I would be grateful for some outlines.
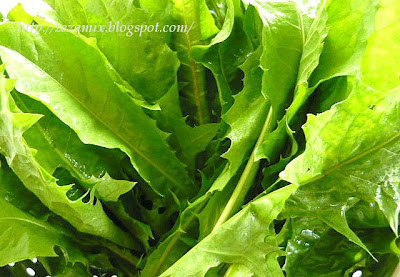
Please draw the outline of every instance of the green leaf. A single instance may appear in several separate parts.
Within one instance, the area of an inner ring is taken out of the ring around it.
[[[310,110],[313,114],[320,113],[324,112],[330,109],[333,105],[346,99],[352,90],[351,85],[352,81],[347,79],[350,77],[344,76],[333,78],[324,82],[316,89],[314,98],[310,104]]]
[[[129,191],[134,187],[135,183],[123,180],[118,180],[112,179],[106,171],[107,165],[103,158],[106,154],[103,149],[90,145],[86,145],[81,142],[76,134],[40,103],[35,101],[24,95],[14,94],[13,97],[16,101],[17,105],[21,108],[23,112],[43,115],[40,121],[24,133],[24,137],[28,144],[37,151],[35,157],[47,172],[53,174],[57,168],[62,167],[70,171],[73,176],[87,189],[92,189],[96,196],[105,201],[112,201],[116,202],[121,195]],[[122,156],[114,151],[114,157]],[[112,162],[119,162],[117,158]]]
[[[201,232],[207,234],[218,227],[240,208],[248,191],[253,184],[255,178],[259,167],[259,161],[255,161],[254,156],[255,150],[268,132],[269,133],[273,125],[271,120],[272,110],[269,106],[268,102],[260,92],[260,85],[262,72],[258,66],[258,62],[261,51],[257,51],[251,55],[247,63],[243,66],[246,76],[244,90],[235,98],[235,102],[231,109],[227,114],[226,120],[230,125],[231,129],[227,136],[231,141],[231,147],[222,157],[228,158],[228,164],[212,185],[209,191],[211,193],[216,192],[216,196],[211,199],[208,207],[215,211],[213,205],[219,206],[216,212],[210,214],[210,210],[206,210],[200,217],[201,225],[208,221],[209,227]],[[234,119],[233,114],[239,113],[238,109],[246,109],[246,117]],[[245,167],[240,175],[238,175],[238,181],[233,178],[245,162]],[[229,188],[225,189],[229,182],[232,182],[234,192]],[[249,154],[250,156],[246,164],[246,158]],[[246,124],[251,122],[250,126]]]
[[[307,103],[314,92],[318,84],[330,78],[350,74],[356,74],[360,71],[359,60],[365,49],[367,39],[373,28],[372,22],[377,8],[371,3],[367,5],[357,5],[356,0],[351,3],[345,4],[358,9],[358,13],[352,13],[346,12],[350,9],[341,9],[341,20],[336,19],[337,14],[336,10],[341,1],[332,1],[326,5],[324,0],[315,12],[314,19],[310,24],[303,24],[306,34],[306,38],[300,63],[296,86],[294,94],[294,98],[283,119],[279,122],[278,127],[275,131],[266,136],[264,143],[257,149],[256,156],[257,159],[265,159],[274,164],[271,168],[266,169],[265,174],[268,185],[272,185],[277,178],[277,174],[287,165],[298,151],[298,144],[294,137],[292,129],[297,131],[298,127],[302,122]],[[351,37],[355,40],[350,46],[336,45],[341,42],[343,32],[353,33],[354,29],[351,24],[343,26],[343,22],[353,22],[355,16],[366,18],[361,25],[357,20],[358,28],[362,29],[356,35]],[[323,72],[333,68],[325,56],[333,55],[336,63],[335,71]],[[344,88],[344,96],[334,96],[337,94],[331,94],[334,100],[339,101],[344,99],[348,95],[348,91]],[[330,100],[331,102],[325,103],[331,106],[337,102]],[[336,48],[334,52],[330,52],[332,47]],[[333,90],[329,88],[328,93]]]
[[[284,269],[288,276],[343,276],[342,272],[346,269],[350,268],[359,262],[365,254],[357,245],[352,243],[344,237],[319,220],[314,218],[300,218],[290,221],[293,227],[292,236],[288,242],[286,250],[287,255]]]
[[[153,263],[147,261],[146,267],[144,273],[151,275],[149,270],[154,270],[158,271],[164,267],[166,253],[177,251],[182,252],[181,249],[185,249],[180,241],[185,231],[191,227],[197,217],[200,222],[200,232],[202,237],[207,235],[211,232],[223,209],[221,203],[226,203],[231,195],[231,191],[225,192],[224,188],[234,176],[245,161],[245,157],[250,154],[251,150],[257,139],[263,127],[265,117],[268,112],[268,105],[267,101],[260,92],[262,71],[258,66],[261,53],[261,48],[258,51],[253,53],[242,67],[245,73],[244,90],[235,97],[235,102],[231,109],[225,116],[226,122],[231,125],[231,129],[227,136],[233,141],[230,150],[224,156],[229,162],[225,169],[210,187],[206,194],[199,198],[188,206],[182,213],[180,217],[180,223],[175,231],[166,238],[155,252],[150,257],[155,260]],[[245,111],[246,117],[240,118],[236,117],[237,113]],[[248,124],[247,118],[253,119],[252,124]],[[157,265],[160,260],[161,265]]]
[[[377,266],[376,262],[369,257],[368,253],[358,246],[349,241],[348,239],[335,231],[318,219],[312,218],[299,218],[291,220],[292,234],[286,249],[287,255],[284,269],[288,276],[332,276],[344,276],[346,272],[351,273],[359,269],[368,276],[378,276],[376,275],[367,275],[367,270],[371,270]],[[357,231],[357,235],[363,239],[371,250],[378,258],[382,264],[385,262],[385,254],[396,257],[396,250],[398,254],[398,248],[394,246],[396,238],[390,229],[363,229]]]
[[[40,217],[46,216],[49,211],[39,200],[34,194],[27,189],[25,187],[8,166],[7,163],[3,157],[1,157],[0,180],[1,184],[0,189],[0,198],[4,199],[20,210],[35,216]]]
[[[205,0],[173,0],[175,11],[175,16],[180,24],[188,26],[188,31],[185,33],[174,33],[172,37],[173,50],[177,52],[181,65],[178,73],[180,90],[182,95],[181,99],[185,114],[190,115],[198,126],[210,122],[210,111],[207,99],[205,68],[200,64],[195,62],[190,53],[194,46],[201,44],[203,40],[205,40],[217,33],[218,29],[215,25],[214,20],[206,4]]]
[[[316,63],[313,53],[314,45],[318,52],[320,40],[324,38],[323,31],[314,32],[313,23],[323,30],[325,25],[318,20],[312,21],[313,18],[308,18],[308,14],[313,14],[310,10],[317,9],[318,5],[310,6],[300,6],[305,10],[300,12],[297,2],[280,3],[272,1],[260,4],[257,7],[264,24],[263,31],[262,51],[260,59],[260,64],[262,71],[255,74],[261,77],[261,87],[254,90],[256,96],[260,88],[264,96],[253,102],[261,111],[260,115],[254,116],[253,112],[246,112],[251,116],[245,122],[250,122],[256,133],[256,143],[254,147],[250,148],[251,154],[233,193],[218,219],[214,228],[217,228],[242,205],[246,195],[252,186],[261,162],[257,157],[257,151],[265,141],[269,138],[277,120],[281,116],[279,110],[283,108],[283,102],[278,102],[286,97],[291,88],[287,86],[291,78],[296,78],[298,67],[303,49],[306,63],[300,63],[301,77],[304,70],[307,79],[308,67],[312,70]],[[239,119],[239,131],[242,135],[235,135],[238,127],[234,126],[227,138],[232,135],[232,148],[236,149],[236,138],[242,139],[243,133],[247,133],[249,125],[241,125]],[[295,46],[289,50],[290,54],[285,56],[286,62],[279,56],[279,52],[288,47],[289,41],[291,37],[295,38],[293,44],[297,45],[296,37],[300,40],[298,50]],[[311,24],[310,39],[308,39],[305,28],[306,24]],[[237,154],[239,163],[234,164],[237,168],[233,167],[232,171],[236,172],[241,162],[240,157],[245,157]],[[282,73],[282,67],[288,66],[293,69]],[[312,46],[303,48],[303,44],[311,41]],[[250,105],[242,100],[240,94],[238,98],[246,107]],[[245,146],[243,146],[240,153],[246,155]],[[281,142],[277,139],[270,143],[272,147],[276,145],[276,141]],[[231,179],[225,177],[226,173],[221,175],[224,181]],[[272,76],[280,80],[272,82]],[[297,145],[293,145],[294,151],[297,151]],[[322,18],[319,13],[317,19]],[[282,63],[278,67],[275,63]],[[231,149],[227,153],[229,158]],[[249,131],[250,136],[255,135]],[[254,84],[258,84],[256,78]],[[282,79],[282,85],[278,84]],[[293,63],[293,68],[289,65]],[[237,113],[234,109],[233,105],[232,110]],[[300,25],[295,28],[296,24]]]
[[[272,108],[274,112],[273,117],[273,123],[282,118],[284,111],[287,107],[292,96],[292,92],[295,87],[299,70],[304,71],[312,67],[315,58],[314,51],[317,50],[317,61],[322,36],[319,28],[324,28],[323,20],[313,28],[312,24],[314,21],[319,23],[320,15],[317,11],[319,5],[319,1],[302,2],[286,1],[273,1],[257,2],[256,0],[255,5],[265,26],[263,29],[263,43],[266,47],[261,58],[261,66],[264,71],[262,92],[271,102]],[[300,62],[304,53],[304,63]],[[317,20],[313,19],[317,13]]]
[[[329,2],[327,9],[328,15],[327,28],[329,32],[324,44],[324,48],[317,68],[311,77],[311,86],[315,86],[320,82],[334,77],[348,75],[354,75],[358,73],[360,69],[361,60],[367,44],[367,40],[374,30],[374,21],[375,15],[378,5],[378,0],[362,0],[340,1],[335,0]]]
[[[179,63],[176,54],[168,48],[169,34],[159,31],[170,22],[166,16],[159,12],[155,14],[133,6],[130,1],[117,2],[108,0],[72,1],[46,0],[57,13],[61,20],[60,25],[104,25],[106,30],[102,32],[93,30],[80,32],[86,36],[96,38],[98,46],[122,78],[126,81],[149,102],[155,102],[168,92],[169,88],[174,84]],[[151,25],[158,26],[158,31],[148,32],[143,29]],[[121,33],[122,26],[127,26],[127,31]]]
[[[140,6],[140,7],[150,11],[152,12],[163,11],[166,7],[169,8],[169,6],[168,5],[172,3],[172,0],[160,0],[156,1],[150,0],[139,0]]]
[[[181,148],[182,159],[188,166],[191,172],[194,172],[194,164],[196,155],[204,150],[217,131],[217,125],[207,125],[201,128],[191,128],[185,124],[184,120],[179,112],[181,108],[178,101],[176,106],[175,99],[171,100],[176,89],[176,73],[179,66],[178,58],[165,44],[169,39],[167,35],[160,33],[149,33],[145,32],[139,36],[136,32],[130,37],[122,33],[97,33],[83,32],[87,36],[95,37],[99,48],[105,55],[121,76],[127,81],[147,100],[152,102],[159,101],[161,111],[156,111],[159,115],[155,115],[157,122],[169,126],[163,126],[165,131],[173,133],[178,140]],[[158,24],[161,29],[165,23],[169,23],[168,16],[160,14],[163,9],[157,8],[158,3],[141,1],[141,5],[152,12],[159,11],[154,15],[141,9],[115,3],[108,1],[103,2],[107,9],[103,10],[101,1],[93,0],[81,6],[78,2],[69,2],[61,5],[61,1],[51,1],[51,5],[62,15],[64,23],[77,22],[77,24],[109,24],[108,17],[115,25]],[[68,10],[79,11],[70,14]],[[92,17],[87,14],[96,14]],[[116,48],[120,49],[117,53]],[[102,14],[101,18],[98,13]],[[131,64],[134,59],[135,63]]]
[[[268,105],[266,100],[260,92],[260,87],[262,72],[258,65],[261,52],[260,50],[251,55],[242,68],[245,73],[245,81],[244,90],[236,96],[235,103],[231,109],[226,115],[225,120],[232,126],[228,136],[232,139],[232,145],[230,149],[224,156],[229,160],[230,164],[210,187],[206,194],[200,197],[186,208],[181,214],[178,226],[159,246],[150,256],[150,261],[147,261],[144,272],[145,276],[150,276],[163,269],[168,262],[174,262],[176,258],[167,254],[177,251],[181,253],[187,250],[181,251],[186,248],[181,242],[181,238],[186,230],[189,229],[198,217],[200,221],[200,231],[204,237],[212,230],[220,215],[222,209],[215,211],[213,203],[215,203],[217,207],[221,206],[221,200],[226,203],[230,194],[223,192],[224,188],[237,172],[254,145],[261,130],[264,122],[257,122],[265,120],[263,114],[268,113]],[[245,110],[246,117],[237,119],[236,114]],[[255,121],[248,125],[246,119],[249,117]],[[212,211],[207,210],[203,211],[206,204]],[[212,195],[218,191],[219,195]]]
[[[193,276],[205,276],[208,271],[212,268],[222,265],[223,263],[244,265],[258,276],[264,276],[266,273],[269,276],[284,276],[276,259],[280,255],[280,251],[276,244],[275,231],[269,226],[283,208],[286,200],[295,190],[296,186],[289,186],[285,188],[272,193],[256,201],[252,202],[240,212],[225,223],[217,230],[213,232],[194,247],[176,263],[160,276],[179,276],[183,272],[188,275]]]
[[[270,65],[272,69],[267,69],[265,74],[268,81],[264,80],[263,87],[264,92],[271,100],[272,107],[276,115],[275,119],[280,121],[277,128],[271,133],[267,135],[264,141],[256,151],[256,160],[267,159],[271,164],[279,161],[280,156],[289,141],[292,143],[292,149],[288,157],[280,162],[284,166],[289,162],[291,157],[297,152],[297,144],[293,137],[292,133],[291,126],[297,113],[306,102],[313,90],[308,89],[308,81],[312,73],[318,64],[323,47],[323,43],[327,34],[326,26],[327,16],[325,9],[325,1],[320,2],[322,3],[298,8],[297,4],[289,4],[295,7],[289,6],[291,11],[297,13],[297,17],[291,19],[300,25],[287,25],[291,29],[297,26],[299,30],[291,30],[296,32],[300,31],[301,34],[296,33],[297,40],[300,40],[298,47],[290,50],[295,52],[299,51],[300,57],[295,56],[291,57],[285,57],[290,62],[279,59],[276,55],[281,51],[281,44],[288,43],[288,41],[282,42],[279,41],[275,42],[275,49],[268,46],[269,41],[265,41],[268,50],[265,59]],[[287,110],[285,116],[281,119],[283,108],[287,106],[286,102],[289,97],[288,93],[291,88],[283,88],[291,82],[295,84],[293,102]],[[297,62],[299,63],[298,67],[294,67],[295,71],[285,71],[284,75],[279,70],[282,71],[284,67]],[[278,33],[275,34],[267,32],[269,40],[275,41],[274,36],[278,36],[278,39],[285,39],[285,37],[280,37]],[[280,81],[275,83],[273,78],[278,78],[278,76],[284,76],[283,81],[282,87],[273,87],[279,85]],[[287,24],[285,20],[282,20],[283,27]],[[271,55],[273,62],[268,62]],[[282,63],[279,67],[275,63]],[[287,39],[286,40],[290,39],[290,35]],[[284,102],[278,103],[283,100]],[[290,80],[284,78],[290,78]]]
[[[371,86],[379,90],[389,90],[396,89],[399,85],[400,81],[399,77],[400,73],[399,67],[397,61],[400,57],[399,50],[400,46],[398,42],[400,37],[400,20],[398,16],[400,9],[400,5],[398,2],[390,0],[382,0],[379,7],[375,24],[376,24],[376,32],[369,38],[365,56],[362,61],[362,72],[366,84]]]
[[[352,241],[365,248],[365,246],[349,227],[345,215],[347,211],[358,198],[368,202],[376,202],[388,220],[393,231],[397,233],[400,208],[399,203],[400,195],[398,174],[399,170],[399,132],[400,128],[398,115],[399,109],[399,89],[387,92],[376,90],[366,86],[360,81],[356,81],[353,91],[347,100],[334,106],[328,111],[316,116],[309,115],[307,123],[304,127],[307,143],[305,152],[291,163],[280,176],[286,181],[302,186],[288,202],[288,213],[293,215],[308,214],[318,218],[339,232],[345,235]]]
[[[255,275],[245,266],[239,264],[235,264],[235,265],[230,266],[226,273],[225,274],[226,277],[251,277]]]
[[[2,4],[0,8],[0,13],[3,13],[4,17],[9,19],[12,21],[17,21],[24,22],[23,17],[24,18],[29,20],[25,22],[31,24],[33,19],[37,20],[39,15],[41,20],[45,20],[52,23],[58,23],[59,19],[57,15],[53,9],[43,0],[11,0]]]
[[[383,277],[393,276],[400,257],[398,233],[400,209],[399,125],[400,75],[399,66],[400,2],[393,0],[128,0],[10,0],[0,4],[3,21],[0,25],[0,57],[7,70],[2,92],[0,99],[0,199],[35,220],[50,226],[68,245],[50,244],[56,255],[38,259],[48,273],[36,272],[55,276],[117,275],[126,276],[320,276],[333,277],[357,275]],[[1,273],[25,276],[26,267],[37,268],[27,259],[11,267],[0,269]],[[176,32],[145,31],[151,24],[159,30],[168,25],[188,29]],[[7,249],[20,249],[22,244],[3,242]],[[50,252],[50,245],[40,246]],[[116,28],[126,26],[126,32]]]
[[[223,19],[223,23],[221,29],[215,37],[211,40],[209,44],[195,46],[192,50],[191,54],[195,61],[200,63],[211,71],[215,79],[219,95],[219,100],[222,107],[221,113],[223,116],[233,103],[233,95],[237,92],[233,83],[240,75],[238,68],[244,63],[247,58],[253,51],[251,43],[243,27],[244,15],[239,0],[228,0],[226,3],[226,13]],[[215,5],[224,6],[223,2],[218,4],[211,0],[210,7]],[[217,20],[218,20],[221,15],[217,15]]]
[[[52,276],[59,277],[67,277],[82,276],[82,277],[86,276],[88,277],[93,275],[91,274],[90,274],[86,268],[78,264],[73,264],[75,265],[70,265],[65,268],[62,273],[59,273]]]
[[[261,87],[262,71],[258,66],[262,48],[261,48],[251,55],[242,68],[245,73],[244,89],[235,99],[235,103],[224,117],[224,120],[232,127],[227,136],[231,141],[231,147],[224,156],[230,162],[211,187],[208,193],[212,193],[218,191],[209,201],[206,208],[198,215],[200,222],[200,231],[202,235],[207,235],[212,229],[216,229],[234,212],[242,205],[245,196],[255,177],[258,167],[259,162],[254,162],[252,155],[239,181],[236,189],[231,198],[228,196],[232,194],[231,190],[222,191],[246,160],[246,156],[250,155],[257,140],[262,141],[271,126],[271,118],[267,117],[269,109],[268,101],[263,96],[260,92]],[[239,118],[236,116],[239,112],[243,113],[247,116]],[[202,198],[197,204],[201,203],[208,198]],[[221,208],[221,203],[224,203],[225,207]],[[176,243],[176,239],[170,241]],[[268,45],[264,47],[272,47]]]
[[[205,124],[198,126],[192,127],[185,123],[185,119],[182,114],[179,99],[179,92],[176,83],[165,96],[160,99],[159,103],[161,110],[153,112],[153,116],[157,121],[158,126],[163,130],[171,134],[170,141],[177,143],[177,155],[185,164],[190,175],[195,175],[196,171],[195,167],[197,155],[204,151],[210,142],[216,135],[219,128],[219,124],[213,123]]]
[[[0,243],[1,247],[0,254],[0,267],[9,263],[13,263],[27,259],[31,259],[38,256],[45,257],[57,257],[60,253],[55,251],[55,247],[61,247],[69,262],[77,262],[87,264],[87,260],[82,252],[78,249],[78,245],[71,239],[70,235],[58,226],[48,223],[49,213],[48,209],[44,206],[32,192],[28,191],[17,177],[2,159],[2,164],[0,170],[0,205],[1,209],[0,216],[0,227]],[[9,242],[14,240],[14,244]]]
[[[245,74],[244,83],[244,90],[234,97],[234,104],[223,117],[224,121],[228,124],[230,128],[226,136],[231,141],[231,145],[228,151],[221,156],[229,161],[229,165],[227,171],[220,175],[216,182],[215,187],[221,189],[225,186],[228,181],[235,175],[250,154],[259,137],[268,114],[269,108],[268,100],[260,93],[261,89],[262,70],[259,66],[259,61],[262,51],[261,47],[252,54],[248,58],[241,68]],[[246,116],[240,117],[236,116],[241,112]]]
[[[0,76],[0,97],[1,101],[0,120],[0,151],[5,157],[10,167],[16,174],[28,189],[34,193],[43,203],[55,213],[64,218],[80,231],[103,237],[121,245],[134,248],[135,246],[130,237],[112,222],[106,215],[100,202],[93,203],[93,199],[88,203],[83,203],[80,199],[77,201],[70,201],[66,195],[71,186],[59,187],[56,182],[57,180],[41,167],[35,158],[33,149],[31,149],[23,138],[23,132],[25,131],[41,118],[41,115],[33,114],[24,114],[19,111],[15,105],[9,93],[11,89],[7,89],[6,80],[4,76]]]
[[[61,232],[45,221],[39,220],[28,214],[22,211],[3,199],[0,199],[0,206],[1,210],[0,215],[0,267],[4,266],[10,263],[34,258],[38,256],[45,257],[54,257],[58,256],[54,249],[55,246],[59,246],[67,249],[75,246]]]
[[[18,21],[24,24],[32,24],[33,21],[33,17],[31,16],[26,12],[21,4],[19,4],[16,6],[9,12],[8,17],[11,21]]]
[[[121,202],[117,202],[121,195],[125,194],[135,186],[134,182],[112,179],[108,173],[111,164],[119,165],[124,155],[118,151],[114,150],[112,151],[90,145],[83,144],[75,133],[40,103],[22,94],[14,93],[13,95],[18,106],[24,111],[22,112],[40,114],[44,116],[40,121],[24,133],[24,138],[32,149],[36,149],[35,158],[45,170],[52,174],[60,167],[68,170],[77,181],[78,179],[80,185],[104,202],[103,203],[123,224],[130,232],[140,239],[145,246],[148,244],[148,239],[152,236],[151,231],[147,225],[129,216]],[[112,158],[105,161],[105,157],[111,157]],[[117,203],[104,203],[109,201]]]
[[[144,277],[151,276],[155,276],[165,271],[190,249],[191,245],[189,245],[185,239],[191,239],[188,232],[196,221],[197,214],[203,209],[210,197],[210,194],[204,194],[191,204],[190,202],[186,208],[182,210],[176,223],[173,229],[168,233],[166,235],[147,257],[145,263],[143,270],[141,273]]]
[[[21,92],[41,101],[65,123],[73,129],[84,143],[97,145],[109,148],[119,148],[130,156],[133,165],[144,179],[159,193],[166,194],[170,188],[179,196],[187,196],[194,192],[183,166],[169,148],[165,141],[165,134],[158,130],[156,125],[132,99],[129,95],[121,90],[112,77],[109,65],[92,40],[83,37],[69,32],[57,32],[36,34],[20,30],[18,24],[6,23],[1,26],[0,54],[10,76],[17,79],[16,89]],[[37,46],[34,48],[20,48],[20,41]]]
[[[281,121],[277,129],[270,135],[266,139],[257,152],[257,159],[265,158],[274,162],[278,159],[280,154],[289,141],[292,145],[292,149],[290,153],[286,158],[281,160],[278,167],[282,168],[286,165],[297,151],[296,141],[290,137],[292,126],[296,126],[296,120],[302,116],[299,113],[315,90],[317,85],[324,81],[337,76],[354,75],[360,71],[360,61],[366,47],[366,42],[374,27],[373,20],[377,8],[375,1],[369,1],[368,3],[364,1],[353,0],[345,3],[338,1],[332,1],[325,6],[325,1],[323,1],[317,10],[314,19],[311,24],[303,24],[306,36],[302,57],[300,63],[296,86],[293,101],[287,111],[285,117]],[[282,143],[276,147],[271,147],[272,143],[277,140]],[[305,22],[310,21],[309,14]],[[343,37],[343,33],[349,34]],[[347,40],[351,38],[351,43]],[[334,65],[330,64],[334,60]]]
[[[399,169],[398,159],[400,122],[398,117],[400,80],[387,86],[384,78],[390,78],[394,80],[397,75],[389,66],[382,74],[383,85],[374,82],[374,88],[365,84],[371,84],[374,77],[366,73],[361,80],[356,80],[352,91],[347,100],[334,106],[328,111],[316,116],[310,116],[304,128],[307,144],[305,152],[286,168],[281,177],[290,182],[305,186],[298,193],[302,202],[308,206],[307,210],[313,209],[309,202],[313,202],[319,207],[326,207],[326,209],[320,209],[321,213],[332,212],[338,216],[330,218],[337,222],[330,222],[332,228],[339,229],[354,240],[360,241],[354,237],[354,233],[348,228],[344,215],[351,199],[355,197],[368,202],[376,202],[386,217],[393,231],[397,234],[400,208],[398,204],[400,198],[398,173]],[[370,39],[370,43],[363,59],[363,67],[360,71],[364,72],[368,62],[375,58],[372,54],[378,51],[391,60],[391,44],[383,44],[375,43],[378,35],[392,32],[391,27],[377,30]],[[376,22],[381,22],[386,16],[386,8],[382,8],[377,13]],[[332,182],[335,193],[326,194],[321,198],[317,195],[325,191],[332,191]],[[327,217],[321,220],[329,221]],[[394,84],[398,87],[393,89]]]
[[[91,145],[86,145],[81,142],[76,134],[40,103],[24,95],[15,92],[13,96],[17,104],[24,112],[29,113],[42,114],[43,118],[24,133],[24,138],[30,147],[36,149],[35,158],[45,170],[52,174],[59,168],[67,169],[79,183],[92,194],[104,202],[103,203],[124,225],[133,234],[139,238],[144,245],[147,245],[148,238],[152,236],[148,226],[129,216],[126,212],[122,203],[117,202],[121,195],[125,194],[133,188],[136,183],[128,181],[112,179],[108,173],[111,167],[117,167],[114,165],[119,165],[124,155],[118,151],[114,150],[109,150]],[[110,201],[118,203],[104,203]]]

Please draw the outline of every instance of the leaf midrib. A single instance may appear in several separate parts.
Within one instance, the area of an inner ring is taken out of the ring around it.
[[[362,152],[357,155],[342,162],[330,168],[326,171],[325,172],[318,175],[309,180],[302,183],[299,183],[300,186],[306,185],[317,181],[340,169],[341,168],[358,160],[380,149],[396,140],[396,139],[400,137],[400,133],[398,133],[398,134],[388,140],[385,141],[367,150]]]
[[[199,124],[202,125],[206,123],[204,112],[204,107],[202,107],[202,103],[201,98],[202,96],[200,90],[200,81],[201,83],[199,76],[200,72],[197,71],[196,66],[196,65],[201,67],[201,65],[197,65],[196,63],[190,55],[190,51],[193,47],[192,42],[192,40],[189,33],[187,31],[184,36],[185,40],[186,40],[188,49],[186,50],[188,55],[189,60],[189,64],[186,65],[190,68],[190,70],[193,80],[193,91],[195,103],[197,110],[196,112],[198,117]],[[183,16],[184,24],[187,26],[189,26],[187,17],[185,15]]]
[[[22,218],[14,217],[2,217],[1,216],[0,221],[20,221],[25,222],[30,224],[35,225],[46,230],[50,232],[54,232],[54,230],[53,230],[47,226],[44,225],[31,220]]]

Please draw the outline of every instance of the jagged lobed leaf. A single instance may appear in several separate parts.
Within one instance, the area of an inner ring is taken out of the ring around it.
[[[118,201],[121,196],[129,191],[135,186],[134,182],[114,179],[108,174],[108,170],[117,171],[113,168],[118,166],[124,155],[115,150],[111,151],[91,145],[83,144],[75,133],[40,103],[24,95],[14,93],[13,96],[18,106],[25,112],[44,115],[41,119],[24,133],[24,138],[30,147],[36,149],[35,158],[45,170],[52,174],[58,169],[62,168],[68,170],[84,189],[88,190],[100,200],[104,201],[106,206],[117,216],[132,233],[140,238],[145,245],[147,241],[151,236],[151,232],[146,225],[128,216],[123,205]]]
[[[44,117],[37,123],[24,133],[24,137],[28,144],[37,151],[35,157],[46,170],[52,174],[60,167],[67,169],[86,189],[94,189],[96,196],[105,201],[112,201],[116,202],[121,195],[129,191],[134,187],[135,183],[122,180],[116,180],[111,178],[107,172],[108,163],[117,163],[124,157],[117,152],[113,152],[114,161],[104,161],[103,156],[107,156],[106,150],[90,145],[86,145],[81,142],[76,134],[47,109],[38,102],[33,100],[28,97],[16,93],[12,96],[16,101],[17,105],[26,113],[40,114]]]
[[[0,75],[1,122],[0,127],[1,132],[0,141],[0,151],[5,157],[10,167],[22,181],[27,188],[31,191],[51,210],[65,219],[80,231],[103,237],[124,246],[135,247],[129,236],[125,233],[110,220],[105,213],[100,202],[94,203],[92,199],[89,203],[85,203],[80,200],[76,201],[68,200],[67,193],[71,186],[62,187],[58,186],[55,178],[44,169],[40,165],[36,160],[34,154],[34,150],[29,147],[23,138],[23,133],[39,120],[42,115],[21,113],[15,105],[9,93],[11,92],[10,81]]]
[[[174,135],[179,142],[179,152],[181,160],[188,166],[188,170],[193,174],[196,155],[205,150],[208,143],[215,135],[217,131],[217,125],[207,125],[197,128],[191,128],[186,123],[180,111],[181,109],[178,98],[174,100],[176,91],[176,75],[179,65],[177,55],[170,50],[167,45],[170,39],[168,34],[160,32],[153,33],[144,32],[139,34],[133,30],[132,36],[121,33],[109,32],[105,33],[93,32],[81,32],[87,36],[97,38],[97,45],[124,80],[128,82],[131,86],[147,100],[151,102],[158,101],[161,111],[154,112],[157,123],[161,125],[161,129]],[[141,1],[140,6],[148,11],[136,7],[129,1],[118,4],[112,1],[101,1],[93,0],[84,3],[80,1],[64,3],[53,1],[48,1],[62,19],[59,24],[75,22],[77,24],[103,24],[109,26],[110,21],[116,25],[127,24],[131,25],[140,24],[158,24],[160,30],[166,24],[171,23],[171,17],[164,11],[165,5],[147,1]],[[173,4],[166,1],[166,5]],[[74,13],[67,12],[72,9]]]
[[[155,124],[131,98],[127,93],[122,92],[110,74],[109,65],[93,41],[69,32],[54,32],[50,34],[36,34],[20,30],[18,24],[6,23],[0,26],[1,38],[1,56],[11,77],[17,79],[16,89],[21,92],[41,101],[65,123],[75,131],[83,142],[110,148],[119,148],[130,156],[132,163],[144,179],[159,193],[166,194],[170,188],[178,195],[189,195],[194,192],[183,166],[169,148],[165,141],[165,135],[157,129]],[[33,48],[20,47],[21,43],[32,45]]]

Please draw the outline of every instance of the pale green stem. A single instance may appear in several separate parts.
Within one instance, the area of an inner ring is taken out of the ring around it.
[[[235,189],[232,195],[213,229],[213,231],[217,230],[219,227],[231,217],[233,213],[237,211],[243,203],[245,197],[252,185],[256,176],[257,172],[259,168],[260,161],[255,161],[255,154],[257,149],[263,142],[267,134],[270,133],[273,126],[273,111],[272,106],[269,111],[268,115],[260,135],[250,157]]]

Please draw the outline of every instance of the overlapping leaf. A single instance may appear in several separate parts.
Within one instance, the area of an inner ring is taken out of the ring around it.
[[[8,163],[11,168],[17,175],[28,189],[34,193],[44,204],[54,212],[64,218],[80,231],[106,238],[119,244],[131,247],[135,247],[129,236],[125,233],[110,220],[105,213],[100,202],[94,203],[92,201],[85,203],[80,200],[76,201],[69,200],[66,194],[70,187],[59,187],[56,182],[56,179],[41,167],[37,162],[34,155],[34,150],[29,147],[23,138],[22,134],[42,116],[38,115],[21,113],[10,98],[10,81],[1,76],[0,78],[1,106],[1,136],[0,147],[1,153],[5,156]]]
[[[109,148],[119,148],[130,156],[132,163],[144,179],[158,192],[164,194],[170,189],[179,195],[190,195],[193,191],[184,168],[165,142],[165,135],[157,129],[155,124],[133,100],[128,94],[122,92],[111,75],[109,65],[92,40],[87,39],[75,34],[67,32],[55,32],[47,34],[36,34],[20,30],[18,24],[6,23],[0,26],[1,38],[1,58],[6,64],[7,71],[12,78],[18,79],[16,86],[17,90],[39,100],[52,110],[61,120],[73,129],[84,143],[93,144]],[[32,48],[20,47],[22,41],[26,46],[31,44]]]
[[[133,234],[138,236],[145,245],[152,233],[146,225],[128,216],[122,203],[118,202],[120,196],[128,192],[135,186],[134,182],[123,180],[118,180],[111,178],[108,172],[109,167],[113,170],[111,165],[119,165],[123,155],[114,150],[110,155],[105,149],[83,144],[75,133],[63,123],[47,109],[38,102],[33,100],[26,96],[15,93],[13,95],[18,106],[25,112],[44,115],[38,122],[24,133],[24,138],[30,147],[36,149],[35,158],[45,170],[53,175],[57,169],[62,168],[68,170],[77,181],[78,179],[80,185],[101,200],[105,202],[116,202],[105,204],[124,224]],[[106,156],[114,158],[105,161]]]

